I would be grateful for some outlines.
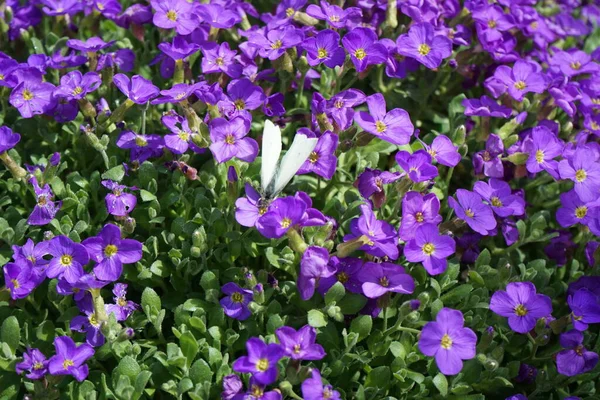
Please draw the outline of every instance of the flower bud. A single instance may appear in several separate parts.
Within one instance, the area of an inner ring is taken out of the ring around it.
[[[136,222],[135,218],[129,216],[127,217],[126,217],[124,221],[123,228],[126,233],[130,234],[134,232],[136,227]]]

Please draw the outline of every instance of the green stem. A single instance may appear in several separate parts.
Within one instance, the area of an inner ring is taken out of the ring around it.
[[[24,179],[27,175],[27,171],[20,166],[9,156],[7,152],[2,152],[4,153],[0,153],[0,160],[6,167],[12,175],[14,179],[19,180]]]

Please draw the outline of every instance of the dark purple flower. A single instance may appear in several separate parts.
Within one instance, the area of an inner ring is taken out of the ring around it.
[[[319,360],[325,357],[326,354],[322,346],[316,343],[316,338],[317,334],[316,329],[308,325],[305,325],[297,331],[291,327],[285,326],[278,328],[275,333],[287,356],[295,360]]]
[[[421,182],[433,179],[438,175],[438,171],[436,167],[431,164],[431,157],[425,150],[418,150],[412,154],[406,151],[401,151],[396,154],[396,160],[400,166],[405,172],[410,179],[414,182]]]
[[[446,36],[440,35],[435,35],[434,27],[430,23],[424,22],[412,26],[407,34],[400,35],[396,41],[398,48],[398,53],[405,56],[413,58],[430,69],[438,68],[444,58],[448,58],[452,53],[452,42]]]
[[[536,293],[536,287],[530,282],[513,282],[508,284],[505,291],[496,291],[493,295],[490,302],[490,310],[501,316],[507,317],[510,328],[516,332],[524,334],[533,329],[538,319],[547,317],[552,311],[551,299],[547,296]]]
[[[6,126],[0,126],[0,154],[5,152],[13,148],[19,142],[21,138],[20,134],[15,132],[13,133],[12,129]]]
[[[49,185],[45,184],[43,188],[40,188],[37,181],[37,179],[34,175],[29,181],[33,186],[36,198],[36,204],[28,219],[28,225],[47,225],[55,216],[62,206],[62,201],[53,202],[54,195]]]
[[[399,231],[399,235],[402,240],[407,241],[413,238],[418,227],[427,224],[433,224],[437,226],[443,219],[439,214],[440,202],[438,198],[434,193],[430,193],[424,196],[419,192],[409,191],[404,197],[402,204],[402,217]]]
[[[332,5],[326,1],[322,0],[317,5],[311,4],[306,8],[306,13],[314,18],[326,21],[327,24],[334,28],[341,29],[346,27],[349,22],[354,21],[360,21],[362,14],[362,10],[357,7],[350,7],[342,8],[336,5]]]
[[[101,181],[103,186],[112,191],[112,193],[107,194],[105,198],[106,207],[109,214],[116,216],[127,216],[135,207],[137,203],[137,199],[136,196],[130,193],[125,193],[124,190],[129,189],[126,185],[121,185],[116,182],[109,180]]]
[[[534,174],[544,170],[554,177],[558,179],[558,162],[553,159],[562,154],[564,145],[560,139],[549,129],[546,126],[540,125],[532,128],[531,140],[526,143],[525,148],[529,155],[526,165],[528,171]]]
[[[447,267],[447,258],[451,255],[455,253],[455,241],[450,236],[440,235],[437,225],[431,224],[423,224],[417,228],[413,238],[404,246],[404,255],[409,262],[421,262],[430,275],[436,275],[444,272]]]
[[[332,178],[336,170],[337,158],[335,154],[339,140],[338,135],[334,134],[329,131],[327,131],[319,138],[317,144],[301,168],[298,170],[298,174],[304,174],[312,172],[328,180]]]
[[[282,56],[287,50],[301,43],[304,37],[301,31],[291,26],[270,30],[266,33],[256,32],[252,33],[248,38],[249,42],[253,45],[259,48],[259,55],[270,60],[275,60]]]
[[[580,331],[584,331],[588,328],[588,324],[596,323],[600,323],[600,303],[597,295],[586,288],[582,288],[574,292],[574,294],[568,296],[567,302],[572,311],[572,319],[574,328]]]
[[[586,244],[585,251],[586,258],[590,266],[594,267],[596,265],[595,254],[597,250],[600,246],[600,242],[596,241],[590,241]]]
[[[567,376],[574,376],[593,370],[597,364],[599,359],[598,354],[588,350],[583,346],[584,336],[582,333],[576,330],[570,330],[560,335],[560,344],[565,350],[560,351],[556,356],[557,369],[560,374]]]
[[[247,392],[243,397],[244,400],[282,400],[282,396],[280,391],[278,390],[265,391],[266,385],[260,383],[253,377],[251,377],[248,385],[249,387]]]
[[[141,163],[150,158],[162,156],[164,144],[163,136],[155,135],[144,135],[138,134],[130,130],[127,130],[122,132],[117,140],[117,146],[124,149],[131,149],[130,159],[139,163]]]
[[[304,400],[341,400],[341,396],[339,392],[333,389],[331,385],[323,383],[322,378],[318,369],[312,367],[311,372],[311,377],[304,380],[301,385],[302,395]]]
[[[34,79],[25,79],[20,82],[12,91],[9,98],[10,104],[17,108],[23,118],[30,118],[35,115],[42,114],[50,110],[54,107],[55,101],[53,94],[55,86],[47,82],[41,82]]]
[[[490,206],[483,203],[483,200],[479,194],[463,189],[457,189],[456,194],[458,201],[451,197],[448,198],[448,204],[455,212],[458,217],[463,220],[475,231],[483,235],[488,235],[496,228],[497,224]]]
[[[174,36],[171,43],[165,42],[159,44],[158,46],[159,50],[168,56],[173,60],[177,61],[179,60],[183,60],[190,56],[196,52],[201,48],[199,44],[187,41],[183,36]]]
[[[277,199],[271,203],[267,212],[258,219],[256,226],[260,233],[265,237],[274,239],[282,237],[293,226],[302,222],[307,206],[304,202],[293,197],[286,197]]]
[[[79,332],[86,333],[86,343],[94,347],[102,346],[105,342],[105,338],[101,330],[101,321],[98,320],[94,308],[88,304],[84,303],[79,304],[80,311],[84,313],[86,316],[78,315],[73,318],[70,323],[70,330]]]
[[[185,101],[196,91],[198,85],[191,85],[184,83],[174,84],[171,89],[163,90],[160,91],[161,98],[160,96],[151,101],[151,104],[177,103]]]
[[[464,327],[464,317],[460,311],[448,308],[442,308],[437,314],[435,322],[428,322],[422,329],[418,344],[419,350],[427,356],[435,357],[436,363],[440,371],[445,375],[454,375],[459,373],[463,366],[463,360],[475,358],[477,337],[475,333],[470,329]]]
[[[98,279],[106,281],[116,281],[121,276],[123,268],[123,264],[131,264],[139,261],[142,257],[142,245],[139,241],[132,239],[121,239],[121,231],[119,227],[113,224],[106,224],[97,236],[85,239],[82,243],[86,248],[91,259],[97,263],[94,267],[94,273]]]
[[[252,162],[256,157],[258,153],[258,144],[254,139],[247,137],[250,127],[249,121],[242,117],[238,116],[229,121],[223,118],[216,118],[211,121],[210,128],[210,135],[212,143],[209,148],[218,163],[222,163],[227,161],[234,157],[247,162]]]
[[[116,41],[105,42],[99,37],[94,36],[84,41],[77,39],[71,39],[67,40],[66,44],[69,48],[80,51],[88,53],[94,53],[107,48],[112,45]]]
[[[447,136],[439,135],[433,141],[431,145],[423,144],[427,153],[431,156],[432,160],[440,164],[450,167],[455,167],[461,161],[461,156],[457,148]]]
[[[238,10],[226,8],[218,4],[213,3],[211,4],[201,4],[197,5],[195,10],[201,21],[208,24],[214,28],[227,29],[231,28],[236,24],[240,22],[242,18]]]
[[[560,72],[569,78],[580,74],[592,74],[597,73],[600,69],[600,65],[592,60],[592,57],[584,51],[575,49],[572,49],[568,51],[559,51],[555,53],[550,61],[550,66],[560,70]]]
[[[387,61],[387,50],[385,46],[377,41],[377,35],[373,30],[368,28],[359,27],[353,29],[344,36],[342,40],[343,47],[348,52],[357,72],[363,72],[369,65],[381,64]]]
[[[70,283],[75,283],[84,273],[83,268],[89,261],[89,256],[87,250],[82,244],[76,243],[66,236],[60,235],[50,240],[47,250],[49,254],[53,257],[48,266],[46,273],[49,278],[63,278]]]
[[[259,384],[268,385],[276,381],[278,373],[277,363],[284,355],[284,350],[281,345],[273,343],[266,345],[263,341],[256,337],[250,337],[246,343],[246,348],[249,355],[238,358],[233,364],[233,370],[240,373],[251,373]]]
[[[150,2],[155,12],[153,16],[153,23],[158,27],[165,29],[176,29],[177,33],[181,35],[186,35],[191,33],[198,25],[198,18],[194,11],[194,5],[186,0],[151,0]]]
[[[494,77],[500,82],[505,85],[510,96],[517,101],[522,101],[526,93],[532,92],[535,93],[543,93],[547,87],[547,83],[543,74],[536,69],[540,66],[524,60],[518,60],[514,65],[512,69],[508,66],[502,65],[497,68],[494,73]]]
[[[133,102],[137,104],[144,104],[148,101],[151,100],[159,95],[159,89],[148,80],[139,75],[134,75],[131,79],[124,74],[120,73],[114,76],[113,81],[116,87]],[[185,0],[179,0],[185,2]]]
[[[368,237],[369,242],[365,245],[359,249],[377,257],[382,257],[386,256],[393,260],[397,259],[399,255],[396,230],[388,222],[381,220],[377,220],[370,206],[366,204],[360,206],[361,212],[361,216],[350,221],[350,233],[342,238],[346,242],[350,240],[358,238],[364,235]]]
[[[395,182],[403,176],[402,174],[398,172],[394,173],[375,169],[366,168],[359,176],[354,185],[358,188],[359,192],[364,199],[370,199],[372,195],[373,206],[377,208],[381,207],[385,200],[385,193],[383,185]]]
[[[245,183],[245,189],[246,197],[240,198],[237,199],[235,204],[236,208],[235,216],[238,223],[243,226],[250,227],[255,226],[259,218],[267,212],[269,207],[266,205],[261,204],[261,196],[249,183]]]
[[[360,111],[354,115],[355,121],[366,131],[384,140],[397,145],[403,145],[408,144],[414,131],[414,127],[407,112],[401,108],[396,108],[386,113],[386,103],[382,94],[377,93],[366,98],[368,106],[369,112]]]
[[[486,149],[478,152],[474,154],[473,161],[476,174],[483,174],[488,177],[495,178],[504,178],[504,167],[501,158],[504,152],[504,147],[502,139],[498,136],[491,133],[486,143]]]
[[[464,99],[461,104],[465,107],[464,115],[469,116],[479,116],[486,117],[509,118],[512,114],[512,109],[498,104],[495,100],[485,95],[484,95],[479,99]]]
[[[362,293],[362,284],[358,279],[358,273],[361,269],[364,263],[363,260],[356,258],[339,258],[334,256],[330,258],[329,263],[334,267],[335,271],[334,275],[326,278],[319,278],[319,285],[317,289],[320,294],[324,296],[329,289],[337,282],[341,282],[347,291],[354,293]]]
[[[266,99],[262,109],[265,115],[270,117],[275,116],[280,116],[284,115],[286,111],[284,105],[284,95],[278,92],[271,95]]]
[[[362,284],[362,290],[365,296],[369,298],[377,298],[388,292],[407,294],[413,293],[415,286],[414,279],[408,274],[402,266],[386,262],[380,263],[366,262],[358,273],[357,278]]]
[[[530,384],[534,382],[538,372],[537,368],[529,364],[521,363],[518,375],[515,379],[516,382]]]
[[[321,31],[314,37],[308,38],[302,43],[302,47],[307,51],[309,65],[314,66],[318,65],[322,63],[329,68],[333,68],[337,66],[341,66],[344,62],[346,53],[344,49],[339,45],[340,37],[338,33],[332,30],[328,29]]]
[[[48,370],[48,362],[45,356],[39,349],[35,348],[28,348],[26,352],[23,355],[23,361],[15,365],[15,370],[19,375],[26,371],[28,372],[25,376],[29,379],[35,380],[40,379],[47,374]]]
[[[574,181],[574,190],[582,201],[589,202],[598,199],[598,195],[600,187],[600,165],[596,160],[596,152],[589,148],[582,147],[576,149],[572,156],[560,161],[558,166],[558,170],[562,179],[568,179]]]
[[[308,300],[312,297],[317,286],[321,278],[327,278],[333,276],[335,272],[335,268],[329,263],[329,253],[327,249],[315,246],[309,246],[303,254],[300,264],[300,272],[297,283],[298,289],[300,293],[300,297],[304,300]]]
[[[349,89],[335,94],[326,104],[326,113],[331,116],[331,117],[337,125],[340,130],[344,130],[350,127],[352,123],[355,114],[354,107],[365,102],[366,98],[365,94],[361,91],[356,89]]]
[[[56,351],[56,355],[50,358],[48,365],[48,369],[51,375],[72,375],[77,381],[82,382],[88,375],[88,366],[84,363],[94,355],[94,348],[88,344],[83,344],[77,347],[73,339],[67,336],[60,336],[55,338],[54,343]]]
[[[559,207],[556,213],[556,221],[563,227],[570,227],[576,224],[589,225],[594,217],[594,213],[591,213],[592,209],[587,203],[582,201],[575,191],[573,190],[560,194],[560,199],[561,207]]]
[[[79,70],[74,70],[63,76],[60,81],[60,85],[53,94],[71,100],[77,100],[85,98],[87,94],[96,90],[102,82],[100,76],[94,72],[89,72],[84,75]]]
[[[205,46],[202,50],[204,56],[201,65],[203,74],[218,73],[224,73],[230,77],[235,79],[240,77],[242,73],[242,65],[237,61],[235,57],[237,53],[235,50],[231,50],[228,43],[224,42],[219,45],[215,44],[211,46]]]
[[[9,291],[10,295],[13,300],[25,298],[38,286],[45,277],[45,274],[35,269],[31,263],[29,263],[24,259],[20,259],[15,262],[10,262],[3,266],[4,280],[6,287]]]
[[[232,81],[227,88],[227,93],[237,111],[250,110],[254,110],[262,106],[266,98],[266,97],[261,87],[255,85],[249,80],[244,78]]]
[[[517,195],[513,195],[509,184],[502,180],[491,178],[488,183],[481,181],[475,183],[473,191],[481,196],[485,200],[488,202],[495,214],[501,217],[505,217],[513,215],[518,216],[525,214],[525,202],[523,198]]]
[[[139,305],[132,301],[126,299],[127,289],[128,285],[123,283],[117,283],[114,285],[113,292],[115,304],[106,304],[106,310],[107,314],[114,314],[117,321],[126,321],[135,310],[139,309]]]
[[[253,292],[242,288],[235,283],[229,282],[223,286],[221,290],[227,296],[220,300],[221,307],[223,308],[225,315],[231,318],[237,319],[241,321],[246,320],[251,314],[248,305],[253,299]]]
[[[502,8],[498,5],[482,4],[474,10],[472,14],[477,26],[478,36],[485,38],[486,41],[496,41],[502,38],[502,32],[507,31],[514,27],[514,22],[513,17],[509,14],[504,12]]]

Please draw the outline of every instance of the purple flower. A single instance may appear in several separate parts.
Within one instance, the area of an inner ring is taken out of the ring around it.
[[[250,127],[249,121],[242,117],[238,116],[229,121],[223,118],[216,118],[211,121],[210,128],[210,135],[212,143],[209,148],[218,163],[222,163],[227,161],[234,157],[247,162],[252,162],[256,157],[258,153],[258,144],[254,139],[247,137]]]
[[[236,208],[235,216],[238,223],[243,226],[250,227],[255,226],[259,218],[267,212],[269,207],[265,205],[261,204],[261,196],[249,183],[245,183],[245,189],[246,197],[240,198],[237,199],[235,204]]]
[[[76,243],[66,236],[60,235],[50,240],[47,249],[48,253],[53,257],[48,266],[46,273],[49,278],[63,278],[70,283],[75,283],[84,273],[83,268],[89,261],[89,255],[86,249],[82,244]]]
[[[325,357],[326,354],[322,346],[316,343],[316,338],[317,334],[316,329],[308,325],[305,325],[297,331],[291,327],[285,326],[278,328],[275,333],[287,356],[295,360],[319,360]]]
[[[442,217],[439,215],[440,201],[434,193],[430,193],[424,196],[420,192],[409,191],[404,197],[402,204],[402,217],[399,232],[399,236],[402,240],[407,241],[413,238],[418,227],[427,224],[433,224],[436,226],[442,221]]]
[[[385,200],[385,192],[383,186],[385,184],[393,183],[402,177],[402,174],[398,172],[394,173],[386,171],[382,171],[375,169],[366,168],[359,176],[354,185],[358,188],[359,192],[364,199],[369,199],[372,195],[373,206],[377,208],[381,207]]]
[[[158,46],[159,50],[168,56],[175,61],[179,60],[183,60],[196,52],[201,48],[199,44],[187,41],[183,36],[175,36],[171,43],[165,42],[159,44]]]
[[[225,315],[231,318],[237,319],[241,321],[245,320],[250,317],[251,313],[247,305],[253,300],[253,292],[242,288],[235,283],[230,282],[222,286],[221,290],[227,296],[220,300],[221,307],[223,308]]]
[[[12,129],[6,126],[0,126],[0,154],[5,152],[15,147],[18,142],[19,142],[21,138],[20,134],[15,132],[13,133]]]
[[[382,94],[377,93],[366,98],[369,113],[361,111],[355,114],[354,118],[358,125],[368,132],[384,140],[397,145],[403,145],[408,144],[414,131],[414,127],[407,112],[401,108],[396,108],[386,113],[386,103]]]
[[[10,292],[11,297],[13,300],[25,298],[38,286],[45,277],[45,274],[40,272],[34,268],[32,264],[23,259],[20,259],[15,262],[9,262],[3,267],[5,286]]]
[[[88,344],[83,344],[77,347],[72,338],[66,336],[60,336],[54,339],[54,344],[56,351],[56,355],[50,358],[48,364],[50,375],[72,375],[77,381],[82,382],[88,375],[88,366],[84,363],[94,355],[94,348]]]
[[[96,90],[102,82],[100,76],[94,72],[89,72],[84,75],[79,70],[74,70],[63,76],[60,81],[60,85],[53,94],[71,100],[77,100],[85,98],[87,94]]]
[[[594,216],[592,209],[587,203],[582,201],[575,191],[573,190],[560,194],[561,207],[559,207],[556,213],[556,221],[563,227],[570,227],[576,224],[588,225],[591,223]]]
[[[251,377],[248,385],[249,387],[247,392],[242,398],[245,400],[282,400],[282,396],[280,391],[278,390],[265,391],[266,385],[260,383],[253,377]]]
[[[202,59],[202,71],[204,74],[217,73],[224,73],[230,77],[235,79],[240,77],[242,73],[242,65],[237,62],[235,58],[237,51],[231,50],[228,43],[224,42],[219,45],[215,44],[211,46],[205,46],[202,50],[204,56]]]
[[[522,60],[518,60],[514,65],[512,69],[508,66],[502,65],[497,68],[493,74],[496,79],[507,87],[509,95],[514,99],[518,101],[522,101],[526,93],[532,92],[535,93],[543,93],[547,87],[546,79],[542,73],[538,72],[536,64]]]
[[[282,237],[291,228],[302,221],[304,215],[307,207],[305,202],[293,197],[286,197],[277,199],[271,203],[267,212],[258,219],[257,224],[257,228],[261,234],[267,238],[276,239]]]
[[[178,115],[168,115],[162,117],[161,122],[172,132],[164,137],[165,146],[174,154],[183,154],[190,148],[196,153],[201,153],[205,150],[200,148],[193,142],[193,138],[199,135],[191,130],[186,119]]]
[[[530,282],[513,282],[508,284],[505,291],[496,291],[493,295],[490,301],[490,310],[501,316],[507,317],[510,328],[516,332],[524,334],[527,333],[534,328],[537,320],[549,316],[552,311],[551,299],[547,296],[536,293],[536,287]]]
[[[451,197],[448,198],[448,204],[455,212],[459,218],[463,220],[475,231],[483,235],[488,235],[496,228],[497,224],[492,211],[490,207],[482,202],[484,201],[479,194],[463,189],[457,189],[456,194],[458,201]]]
[[[351,233],[343,237],[344,242],[358,238],[363,235],[369,237],[369,242],[359,249],[377,257],[382,257],[386,256],[393,260],[397,259],[399,255],[396,230],[390,224],[382,220],[377,220],[370,206],[366,204],[360,206],[361,212],[361,216],[350,221],[350,229]]]
[[[126,186],[110,180],[105,180],[101,182],[103,186],[112,191],[112,193],[107,194],[105,198],[105,202],[108,213],[115,216],[127,216],[135,207],[137,203],[137,199],[135,195],[123,192],[126,189],[131,189]]]
[[[431,157],[425,150],[419,150],[411,154],[406,151],[401,151],[396,154],[396,160],[400,166],[406,173],[413,182],[421,182],[433,179],[438,175],[438,171],[436,167],[431,164]]]
[[[309,246],[303,254],[300,264],[300,273],[298,278],[297,285],[302,300],[308,300],[313,296],[316,286],[318,285],[321,278],[327,278],[333,276],[335,272],[335,268],[329,262],[329,253],[327,249],[315,246]]]
[[[576,149],[572,157],[559,161],[558,170],[562,179],[568,179],[574,181],[574,190],[582,201],[586,202],[590,202],[598,198],[598,192],[600,188],[600,165],[596,160],[596,152],[589,148],[582,147]]]
[[[365,94],[361,91],[356,89],[348,89],[334,95],[326,104],[326,112],[331,115],[331,117],[337,125],[340,130],[344,130],[350,127],[352,123],[355,114],[354,107],[365,102],[366,98]]]
[[[144,135],[138,134],[130,130],[127,130],[122,132],[117,140],[117,146],[124,149],[131,149],[130,159],[139,163],[141,163],[150,158],[162,156],[164,139],[158,135]]]
[[[97,263],[94,267],[94,273],[98,279],[106,281],[116,281],[121,276],[123,268],[123,264],[131,264],[139,261],[142,257],[142,245],[139,241],[131,239],[121,239],[121,231],[118,226],[111,224],[106,224],[97,236],[85,239],[82,243],[88,251],[90,258]]]
[[[560,351],[556,356],[557,369],[560,374],[567,376],[573,376],[590,371],[597,365],[599,358],[598,354],[587,350],[583,345],[584,335],[580,332],[576,330],[571,330],[560,335],[560,344],[565,350]]]
[[[15,365],[15,370],[19,375],[26,371],[28,372],[25,376],[29,379],[35,380],[40,379],[47,374],[48,370],[48,362],[45,356],[39,349],[35,348],[28,348],[26,352],[23,355],[23,361]]]
[[[341,282],[347,291],[354,293],[362,293],[361,283],[358,279],[358,273],[362,267],[364,262],[360,259],[356,258],[339,258],[334,256],[329,259],[329,264],[334,267],[335,271],[334,275],[326,278],[319,278],[319,285],[317,289],[320,294],[324,296],[331,287],[337,282]]]
[[[575,49],[572,49],[568,51],[558,51],[554,53],[554,55],[550,61],[550,65],[558,70],[568,78],[581,74],[591,74],[596,73],[600,70],[600,65],[592,60],[591,56],[583,51]]]
[[[249,42],[253,45],[259,48],[259,55],[270,60],[275,60],[282,56],[286,51],[288,49],[294,47],[302,42],[303,38],[303,32],[291,26],[283,28],[270,30],[266,33],[254,32],[248,38]]]
[[[48,242],[44,241],[37,244],[34,243],[32,239],[28,239],[26,243],[22,246],[12,245],[13,253],[13,258],[15,262],[22,259],[26,260],[37,270],[43,272],[49,262],[43,258],[47,253]]]
[[[303,165],[298,171],[298,174],[304,174],[312,172],[328,180],[332,178],[336,170],[337,158],[335,154],[339,140],[338,135],[334,134],[327,130],[319,139],[313,151]]]
[[[304,380],[301,385],[302,395],[304,400],[341,400],[341,396],[339,392],[333,389],[331,385],[323,383],[319,370],[315,368],[311,368],[311,377]]]
[[[518,375],[515,379],[515,381],[521,383],[530,384],[534,382],[538,372],[537,368],[528,364],[521,363]]]
[[[278,92],[271,95],[266,99],[262,109],[265,115],[270,117],[275,116],[280,116],[284,115],[286,111],[284,105],[284,95]]]
[[[435,357],[436,363],[440,371],[445,375],[454,375],[459,373],[463,366],[463,360],[475,358],[477,337],[475,333],[470,329],[464,327],[464,318],[460,311],[448,308],[442,308],[437,314],[435,322],[428,322],[422,329],[418,344],[419,350],[427,356]]]
[[[273,343],[266,345],[263,341],[256,337],[250,337],[246,343],[246,348],[249,355],[238,358],[233,364],[233,370],[240,373],[251,373],[259,384],[268,385],[276,381],[278,373],[277,363],[284,355],[284,350],[281,345]]]
[[[498,136],[491,133],[486,143],[486,149],[478,152],[474,154],[473,161],[476,174],[483,174],[488,177],[495,178],[504,178],[504,167],[501,158],[504,152],[504,147],[502,139]]]
[[[507,31],[514,27],[514,21],[512,16],[504,12],[500,6],[496,5],[483,4],[472,12],[473,18],[476,22],[476,27],[478,32],[478,36],[482,37],[487,41],[497,41],[502,38],[502,32]]]
[[[124,74],[120,73],[114,76],[113,81],[116,87],[133,102],[137,104],[145,104],[147,101],[151,100],[159,95],[159,89],[148,80],[139,75],[134,75],[131,79]],[[186,3],[184,0],[178,0]]]
[[[244,395],[243,392],[243,383],[239,376],[232,374],[223,377],[223,390],[221,396],[221,400],[243,400]]]
[[[597,295],[586,288],[582,288],[574,292],[574,294],[568,296],[567,302],[572,311],[573,327],[579,331],[584,331],[588,328],[588,324],[596,323],[600,323],[600,303]]]
[[[105,42],[99,37],[94,36],[84,41],[77,39],[71,39],[67,40],[66,44],[69,48],[80,51],[88,53],[95,53],[108,47],[112,45],[115,41]]]
[[[485,95],[484,95],[479,99],[464,99],[461,104],[465,107],[464,115],[469,116],[479,116],[486,117],[509,118],[512,114],[512,109],[498,104],[495,100]]]
[[[173,85],[171,89],[163,90],[159,91],[161,96],[151,101],[151,104],[178,103],[185,101],[194,93],[197,88],[197,85],[191,85],[183,83]]]
[[[455,241],[450,236],[440,235],[437,225],[431,224],[423,224],[416,229],[415,236],[406,245],[404,249],[404,255],[409,262],[421,262],[430,275],[436,275],[444,272],[447,267],[447,257],[455,253]]]
[[[176,29],[177,33],[181,35],[191,34],[198,25],[198,18],[194,11],[194,5],[188,1],[182,0],[151,0],[150,2],[155,12],[153,16],[153,24],[164,29]]]
[[[306,13],[314,18],[325,21],[332,27],[339,29],[345,28],[349,22],[361,20],[362,10],[357,7],[348,7],[344,9],[336,5],[332,5],[323,0],[317,5],[311,4],[306,8]]]
[[[255,85],[249,80],[244,78],[232,81],[227,88],[228,95],[237,111],[250,110],[254,110],[262,106],[266,98],[266,97],[261,87]]]
[[[78,304],[79,308],[86,316],[78,315],[73,318],[70,323],[70,330],[79,332],[86,333],[86,343],[94,347],[102,346],[105,342],[105,338],[101,330],[101,322],[97,320],[97,315],[95,314],[94,309],[91,305],[82,302],[81,304]]]
[[[204,22],[215,28],[227,29],[231,28],[236,24],[240,22],[242,18],[239,12],[235,9],[229,9],[217,4],[200,4],[196,6],[196,12],[202,22]]]
[[[407,294],[413,293],[415,286],[414,279],[408,274],[402,266],[386,262],[381,263],[367,262],[363,266],[358,273],[357,278],[362,284],[362,290],[365,296],[369,298],[377,298],[388,292]]]
[[[132,301],[126,299],[127,289],[128,285],[123,283],[115,283],[113,290],[115,304],[106,304],[106,310],[107,314],[114,314],[117,321],[123,321],[127,320],[132,313],[137,309],[139,309],[139,305]]]
[[[481,181],[475,183],[473,191],[481,196],[485,200],[488,202],[495,214],[501,217],[507,217],[512,215],[519,216],[525,214],[525,202],[521,196],[513,195],[509,184],[502,180],[491,178],[488,183]]]
[[[353,29],[342,38],[342,43],[346,51],[348,52],[357,72],[362,72],[370,65],[386,63],[387,57],[387,50],[385,46],[377,41],[377,35],[373,30],[368,28],[359,27]]]
[[[340,37],[338,33],[332,30],[327,29],[322,31],[321,31],[314,37],[308,38],[302,43],[302,47],[307,51],[308,61],[309,65],[314,66],[318,65],[322,63],[329,68],[333,68],[337,66],[341,66],[344,62],[346,53],[344,49],[339,45]]]
[[[455,167],[461,161],[461,156],[458,151],[458,149],[447,136],[440,135],[435,138],[430,146],[423,143],[425,149],[432,159],[438,163],[450,167]]]
[[[55,99],[53,95],[55,88],[51,83],[38,81],[34,79],[23,79],[12,91],[9,98],[10,104],[17,108],[23,118],[30,118],[35,115],[42,114],[52,109],[55,104]]]
[[[33,186],[36,198],[36,204],[27,221],[29,225],[36,225],[36,226],[48,224],[55,216],[62,206],[62,201],[55,202],[53,201],[54,195],[49,185],[45,184],[43,188],[40,188],[37,181],[37,179],[34,175],[29,181]]]
[[[527,170],[534,174],[544,170],[554,177],[558,179],[558,163],[554,158],[562,154],[564,146],[561,140],[549,129],[546,126],[540,125],[532,128],[531,141],[527,142],[524,149],[529,153],[529,157],[526,163]]]
[[[439,67],[443,59],[448,58],[452,53],[452,41],[445,36],[441,35],[435,35],[434,27],[430,23],[424,22],[412,26],[407,34],[400,35],[396,41],[398,48],[398,53],[405,56],[413,58],[430,69],[434,69]]]

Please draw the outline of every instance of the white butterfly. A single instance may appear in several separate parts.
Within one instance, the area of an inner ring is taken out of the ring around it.
[[[284,156],[279,164],[278,163],[282,148],[281,133],[280,128],[272,123],[270,120],[266,120],[263,132],[263,137],[261,154],[262,158],[261,175],[261,194],[264,200],[269,200],[274,198],[289,182],[296,174],[315,148],[318,138],[310,138],[302,134],[296,134],[292,144],[287,152]]]

